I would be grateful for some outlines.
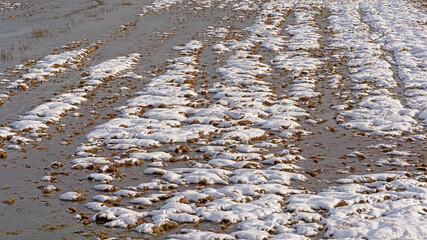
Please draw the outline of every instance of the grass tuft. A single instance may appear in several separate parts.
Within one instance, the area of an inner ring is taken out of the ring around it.
[[[40,28],[34,28],[31,33],[31,36],[34,38],[38,38],[36,39],[41,38],[47,36],[48,32],[48,29]]]

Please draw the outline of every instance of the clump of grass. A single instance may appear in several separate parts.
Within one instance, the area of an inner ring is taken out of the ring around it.
[[[11,52],[12,51],[7,50],[3,50],[3,48],[0,53],[0,57],[1,61],[11,61],[13,60],[13,56]]]
[[[4,150],[0,149],[0,158],[7,158],[7,154]]]
[[[11,205],[15,203],[15,199],[13,198],[9,198],[5,200],[2,202],[9,205]]]
[[[41,38],[47,36],[48,32],[48,29],[40,28],[34,28],[31,33],[32,37],[35,38]]]
[[[126,0],[121,0],[121,4],[124,5],[132,5],[132,3],[130,1]]]
[[[339,207],[348,206],[349,205],[346,201],[342,200],[341,201],[333,207],[335,207],[335,208]]]
[[[80,196],[72,200],[74,201],[81,202],[79,201],[84,201],[86,199],[86,195],[81,191],[83,190],[76,190],[76,192],[80,194]]]
[[[82,236],[86,238],[90,238],[94,236],[92,233],[86,233],[82,235]]]
[[[99,16],[101,14],[107,13],[113,10],[113,8],[108,8],[102,7],[100,8],[86,13],[86,17],[90,18],[94,18]],[[132,5],[132,3],[124,0],[122,1],[122,5]]]
[[[42,225],[42,229],[48,231],[54,231],[59,229],[68,227],[68,225],[66,224],[50,225],[45,224],[47,225]]]
[[[92,12],[87,12],[86,15],[86,17],[90,18],[94,18],[98,16],[98,15],[97,11],[90,11]]]

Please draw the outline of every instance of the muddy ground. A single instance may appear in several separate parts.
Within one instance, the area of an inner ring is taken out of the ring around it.
[[[90,55],[83,63],[84,68],[123,54],[135,52],[143,54],[133,71],[146,77],[140,80],[113,79],[97,90],[92,98],[80,106],[81,117],[67,116],[47,130],[51,137],[25,146],[19,151],[6,149],[8,157],[0,160],[0,239],[91,239],[104,232],[107,236],[161,239],[165,236],[152,237],[121,229],[108,229],[94,223],[86,226],[74,219],[67,209],[73,206],[80,212],[93,213],[80,203],[61,202],[57,197],[62,193],[79,188],[86,192],[88,199],[96,193],[90,190],[93,183],[86,180],[87,172],[71,170],[69,162],[74,156],[77,146],[86,140],[84,136],[96,126],[108,121],[108,114],[115,113],[114,108],[122,105],[133,96],[133,92],[143,88],[150,78],[149,72],[155,72],[168,59],[179,56],[171,47],[193,40],[210,40],[203,33],[208,26],[232,26],[237,30],[253,24],[255,12],[235,12],[228,9],[209,9],[197,12],[191,3],[186,3],[143,16],[138,15],[150,1],[125,0],[93,1],[17,1],[23,4],[13,9],[1,10],[0,49],[5,55],[0,61],[1,78],[15,80],[10,74],[15,65],[22,64],[31,59],[37,60],[71,41],[80,41],[83,45],[97,42],[101,43],[99,49]],[[294,187],[317,192],[326,188],[337,179],[353,174],[362,174],[370,172],[383,172],[390,169],[409,170],[415,167],[381,166],[373,165],[378,159],[388,157],[385,152],[367,147],[381,143],[397,144],[396,150],[414,153],[407,162],[425,164],[426,141],[398,141],[394,138],[369,136],[339,127],[335,121],[336,111],[330,108],[330,104],[340,104],[334,96],[335,91],[328,88],[324,81],[319,81],[317,90],[325,94],[315,103],[315,107],[306,108],[314,119],[324,119],[320,124],[301,123],[304,128],[315,134],[287,143],[303,150],[301,154],[307,160],[296,163],[308,178],[306,182],[295,183]],[[0,107],[0,123],[7,125],[15,121],[18,117],[56,94],[65,92],[78,83],[83,71],[73,70],[51,78],[49,82],[37,85],[26,91],[18,91]],[[201,62],[210,85],[217,80],[215,69],[221,66],[228,55],[219,56],[207,49],[202,53]],[[44,195],[38,187],[48,184],[40,181],[41,177],[58,170],[49,167],[53,161],[61,161],[67,165],[59,171],[60,181],[53,183],[63,190]],[[123,172],[128,176],[116,185],[129,186],[134,179],[149,180],[143,173],[145,165],[138,167],[125,168]],[[277,74],[266,80],[277,86],[276,92],[286,91],[283,76]],[[354,158],[345,156],[352,151],[364,152],[365,157]],[[128,23],[134,25],[125,30],[116,30]],[[2,202],[10,198],[16,199],[12,205]],[[112,95],[118,96],[117,101],[109,101]],[[128,87],[129,91],[121,91],[120,87]],[[205,229],[217,227],[206,224]],[[4,86],[0,86],[0,91],[7,91]],[[340,175],[336,170],[347,170]],[[418,134],[426,135],[424,130]],[[60,143],[66,141],[67,145]]]

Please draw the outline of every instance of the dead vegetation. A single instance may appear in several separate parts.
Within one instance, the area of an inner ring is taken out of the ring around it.
[[[49,30],[45,28],[34,28],[31,32],[31,37],[37,39],[44,37],[46,37],[48,34]]]
[[[4,62],[8,61],[12,61],[14,59],[13,56],[12,52],[8,49],[9,50],[3,50],[3,48],[0,52],[0,60]]]
[[[132,5],[132,2],[131,2],[127,0],[121,0],[121,5],[129,6]]]
[[[8,155],[7,155],[6,151],[5,151],[1,149],[0,150],[0,158],[7,158]]]
[[[13,198],[9,198],[5,200],[4,199],[3,203],[9,205],[10,205],[14,204],[16,200]]]

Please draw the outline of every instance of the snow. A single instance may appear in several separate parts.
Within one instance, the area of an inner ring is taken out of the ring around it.
[[[29,131],[33,133],[37,132],[39,133],[48,128],[47,124],[51,124],[59,121],[67,112],[76,110],[79,108],[76,106],[87,100],[88,95],[86,86],[76,89],[71,92],[62,94],[50,100],[50,102],[44,103],[25,113],[26,114],[18,119],[18,120],[9,125],[18,131]],[[101,80],[96,85],[102,84],[102,80],[106,80],[108,78],[116,77],[121,72],[131,67],[142,55],[134,53],[126,56],[121,56],[115,59],[108,60],[90,68],[89,71],[89,75],[82,79],[92,79]]]
[[[420,112],[419,103],[419,96],[407,100],[406,104],[391,94],[389,90],[397,88],[396,78],[404,81],[404,89],[406,89],[405,83],[409,82],[400,73],[403,69],[398,61],[394,62],[382,57],[389,51],[396,60],[400,60],[398,52],[393,52],[391,45],[397,42],[397,36],[392,36],[397,32],[402,33],[401,29],[395,32],[395,21],[390,22],[389,18],[396,18],[396,13],[403,14],[396,3],[387,6],[387,11],[381,4],[377,4],[373,1],[365,2],[361,1],[340,5],[332,4],[327,7],[333,14],[329,17],[330,29],[334,32],[333,37],[334,41],[330,46],[344,49],[342,55],[349,59],[346,64],[350,67],[350,78],[353,84],[352,90],[355,96],[359,95],[361,100],[354,109],[342,111],[341,116],[349,119],[339,125],[347,128],[370,132],[376,135],[400,135],[404,133],[414,133],[423,129],[416,117]],[[397,65],[399,74],[395,77],[392,68],[391,64]],[[406,12],[401,18],[408,22],[412,14]],[[407,3],[400,1],[403,5],[405,10],[409,8]],[[408,54],[404,61],[403,66],[411,58]],[[411,48],[412,44],[409,40],[407,47]],[[387,32],[383,37],[377,36]],[[414,28],[408,27],[409,32]],[[410,36],[412,33],[404,33]],[[391,13],[392,9],[397,10]]]
[[[41,82],[48,81],[49,77],[54,76],[62,72],[68,71],[73,68],[77,64],[83,61],[86,56],[97,49],[99,45],[93,44],[91,46],[77,50],[64,51],[63,53],[54,54],[45,56],[42,60],[37,61],[33,68],[27,69],[27,73],[24,74],[18,79],[9,83],[7,86],[8,89],[27,89],[29,86],[29,80],[35,80]]]
[[[68,192],[59,196],[59,199],[63,201],[80,201],[85,198],[84,194],[83,194],[79,192]]]

